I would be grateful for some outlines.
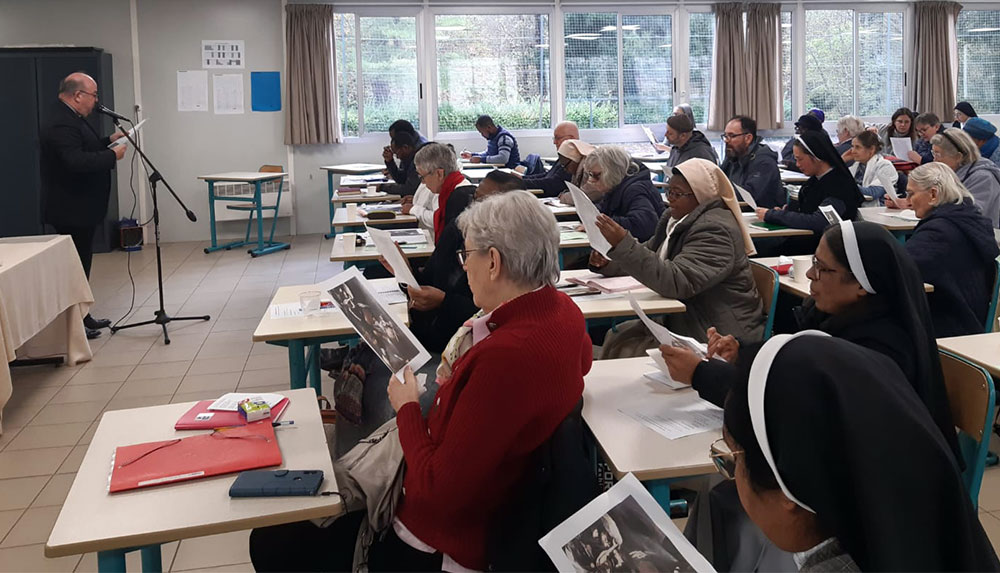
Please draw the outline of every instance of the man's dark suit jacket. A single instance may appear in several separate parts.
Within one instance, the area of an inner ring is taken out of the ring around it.
[[[51,109],[50,119],[43,127],[41,133],[41,154],[40,165],[44,211],[44,221],[49,224],[81,227],[99,224],[105,217],[109,202],[111,175],[116,163],[115,153],[108,148],[109,138],[100,136],[87,121],[66,104],[57,100]]]

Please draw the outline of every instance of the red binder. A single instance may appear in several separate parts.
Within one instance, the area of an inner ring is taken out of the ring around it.
[[[282,457],[270,418],[233,428],[225,428],[211,433],[183,438],[118,447],[115,451],[109,488],[111,493],[264,467],[281,465]]]
[[[199,402],[181,417],[175,424],[175,430],[186,430],[209,429],[247,425],[244,419],[237,411],[216,411],[207,409],[214,401],[209,399]],[[271,410],[270,422],[275,422],[279,420],[281,415],[289,402],[288,397],[279,402]],[[207,420],[196,419],[203,414],[212,414]]]

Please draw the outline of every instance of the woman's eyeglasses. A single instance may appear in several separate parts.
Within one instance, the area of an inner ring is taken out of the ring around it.
[[[456,251],[457,256],[459,261],[461,265],[465,266],[468,259],[469,254],[480,251],[486,250],[484,247],[479,249],[468,249],[460,250]]]
[[[829,273],[834,274],[842,271],[823,265],[814,254],[812,257],[812,268],[816,270],[817,278],[822,278],[822,273]],[[846,274],[850,274],[849,272]]]
[[[667,199],[672,200],[678,199],[689,196],[693,196],[695,194],[692,192],[687,192],[677,191],[670,189],[667,193]]]
[[[736,471],[736,455],[744,453],[743,451],[730,451],[730,450],[724,439],[720,438],[711,444],[710,449],[710,457],[718,472],[727,480],[734,480]]]

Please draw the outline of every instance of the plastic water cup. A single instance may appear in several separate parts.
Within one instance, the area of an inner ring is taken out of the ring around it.
[[[300,305],[305,316],[315,316],[320,312],[321,300],[321,293],[318,291],[304,291],[299,294],[300,301]]]

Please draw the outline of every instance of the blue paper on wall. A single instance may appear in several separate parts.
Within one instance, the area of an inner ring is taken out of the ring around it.
[[[281,111],[280,72],[274,71],[272,72],[251,72],[251,107],[252,111]]]

